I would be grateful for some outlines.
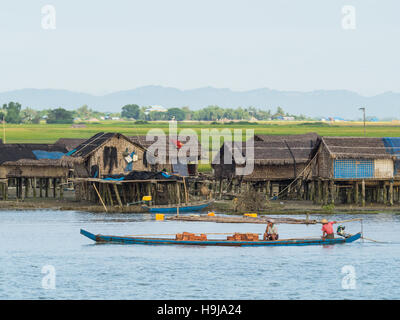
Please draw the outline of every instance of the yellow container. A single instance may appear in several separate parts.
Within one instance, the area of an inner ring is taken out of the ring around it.
[[[255,217],[257,217],[257,213],[245,213],[244,216],[251,217],[257,218]]]
[[[208,214],[206,215],[211,216],[215,216],[215,213],[213,212],[208,212]]]
[[[152,199],[152,197],[150,196],[143,196],[142,199],[142,201],[151,201]]]
[[[156,220],[159,221],[165,220],[164,219],[164,214],[156,214],[155,217]]]

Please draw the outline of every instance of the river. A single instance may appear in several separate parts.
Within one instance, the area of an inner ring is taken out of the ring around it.
[[[386,213],[366,215],[332,214],[328,219],[338,220],[364,217],[363,230],[366,237],[382,241],[383,243],[360,241],[346,245],[290,247],[204,247],[97,244],[79,234],[80,227],[94,233],[123,235],[189,232],[248,232],[263,233],[266,226],[257,224],[219,224],[199,222],[157,221],[149,214],[96,214],[72,211],[39,211],[0,211],[0,299],[319,299],[400,299],[400,215]],[[277,225],[281,238],[320,236],[321,225],[285,225]],[[345,223],[347,232],[354,233],[360,230],[360,222]],[[311,216],[318,219],[322,216]]]

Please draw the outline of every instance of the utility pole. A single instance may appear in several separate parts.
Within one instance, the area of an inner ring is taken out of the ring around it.
[[[366,136],[366,109],[365,107],[362,107],[358,109],[363,111],[363,115],[364,131],[364,136]]]

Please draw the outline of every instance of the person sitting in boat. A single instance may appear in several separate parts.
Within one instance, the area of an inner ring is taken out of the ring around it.
[[[324,219],[322,219],[321,222],[323,224],[322,229],[323,234],[322,237],[324,239],[334,239],[334,234],[333,227],[332,225],[338,222],[334,221],[328,222],[328,220]]]
[[[278,240],[279,237],[277,228],[274,223],[276,222],[272,219],[268,221],[268,224],[265,232],[263,238],[264,242],[266,240]]]

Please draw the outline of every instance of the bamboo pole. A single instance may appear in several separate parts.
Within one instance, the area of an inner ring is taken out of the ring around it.
[[[108,212],[107,208],[104,202],[103,201],[103,200],[95,184],[93,182],[93,186],[103,206],[106,212]]]
[[[120,207],[122,208],[123,206],[119,193],[118,188],[116,184],[113,184],[114,191],[116,195],[117,200]]]

